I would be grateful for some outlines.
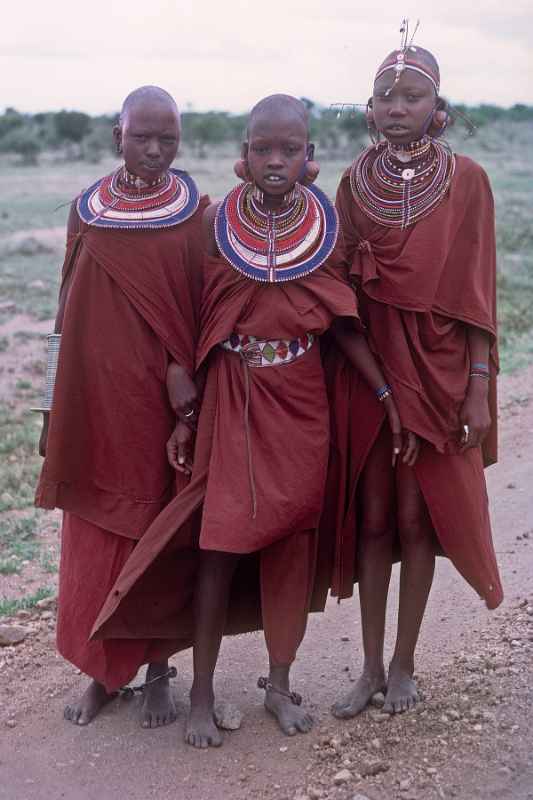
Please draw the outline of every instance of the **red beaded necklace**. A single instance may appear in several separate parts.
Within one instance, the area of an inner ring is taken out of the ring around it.
[[[364,151],[354,163],[350,173],[350,182],[355,202],[364,213],[373,220],[388,227],[404,229],[430,214],[444,199],[455,169],[455,158],[449,147],[425,135],[421,140],[405,146],[395,146],[388,142],[383,142]]]

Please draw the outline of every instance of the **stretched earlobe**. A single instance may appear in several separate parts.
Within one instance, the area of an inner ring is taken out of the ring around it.
[[[317,161],[313,160],[307,160],[305,167],[303,181],[304,185],[308,185],[314,183],[320,171],[320,166]]]
[[[251,181],[251,176],[249,172],[248,163],[245,158],[241,158],[236,161],[234,165],[234,171],[236,175],[240,180],[245,181]]]

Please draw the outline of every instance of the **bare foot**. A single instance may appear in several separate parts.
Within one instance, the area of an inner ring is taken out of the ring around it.
[[[415,706],[418,700],[418,694],[416,686],[412,676],[412,671],[402,668],[391,663],[389,670],[385,702],[382,711],[389,714],[402,713],[411,709]]]
[[[386,686],[384,670],[377,673],[371,673],[364,671],[353,689],[341,700],[333,705],[331,711],[334,716],[341,719],[347,719],[355,716],[364,710],[369,703],[374,694],[381,692],[385,693]]]
[[[79,701],[72,705],[67,705],[64,710],[64,718],[77,725],[85,725],[89,724],[102,708],[116,696],[116,693],[107,693],[104,686],[93,680]]]
[[[163,677],[143,688],[143,698],[140,715],[141,727],[146,728],[155,728],[171,724],[177,720],[177,710],[170,686],[168,677]],[[147,669],[146,682],[168,672],[168,664],[150,664]]]
[[[296,705],[288,698],[274,691],[267,689],[264,704],[266,709],[277,718],[278,723],[281,729],[286,735],[291,736],[296,735],[298,732],[305,733],[309,732],[314,724],[313,719],[308,712],[300,706]]]
[[[210,747],[218,747],[222,745],[223,740],[222,735],[216,726],[214,718],[214,696],[208,698],[202,697],[198,698],[195,692],[191,691],[191,707],[185,730],[185,742],[196,748],[204,749]]]

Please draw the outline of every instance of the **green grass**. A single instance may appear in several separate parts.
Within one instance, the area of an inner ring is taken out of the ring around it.
[[[37,514],[35,513],[28,517],[10,517],[4,514],[0,519],[0,573],[5,574],[19,573],[23,566],[23,562],[32,560],[40,553],[41,545],[36,534],[37,524]]]
[[[0,617],[12,616],[20,610],[28,610],[35,607],[39,601],[52,596],[56,593],[53,587],[46,586],[38,588],[36,592],[23,598],[11,599],[4,596],[0,598]]]
[[[32,506],[36,482],[40,471],[41,460],[37,452],[37,445],[41,423],[41,415],[28,411],[21,414],[15,414],[6,404],[0,404],[0,426],[2,430],[2,436],[0,440],[0,512],[22,509]]]

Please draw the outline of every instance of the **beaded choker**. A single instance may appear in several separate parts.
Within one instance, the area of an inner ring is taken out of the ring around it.
[[[304,187],[297,184],[294,196],[280,212],[263,211],[254,195],[253,185],[249,182],[236,186],[220,203],[215,220],[215,234],[219,251],[234,268],[253,280],[274,283],[297,279],[314,271],[328,258],[336,244],[338,232],[338,218],[335,208],[321,190],[314,186]]]
[[[372,220],[388,227],[404,229],[430,214],[444,199],[455,170],[455,158],[449,147],[426,136],[419,141],[403,147],[383,142],[364,151],[354,163],[350,173],[350,181],[354,200],[362,211]]]
[[[151,184],[147,184],[126,171],[125,166],[120,169],[98,181],[80,195],[77,201],[77,210],[82,220],[89,225],[97,227],[128,229],[153,229],[169,227],[185,221],[195,212],[199,204],[199,192],[192,178],[184,171],[170,169]]]

